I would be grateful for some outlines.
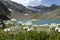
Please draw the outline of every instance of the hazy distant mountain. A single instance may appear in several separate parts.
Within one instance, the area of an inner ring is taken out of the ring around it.
[[[58,6],[54,4],[53,4],[47,9],[50,11],[52,11],[56,9],[57,7],[58,9]]]
[[[52,11],[58,7],[57,5],[53,4],[49,7],[41,5],[32,7],[30,6],[29,6],[31,9],[34,8],[36,12],[37,11],[43,13],[47,12]]]

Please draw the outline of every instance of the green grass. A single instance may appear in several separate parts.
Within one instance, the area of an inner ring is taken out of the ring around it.
[[[4,33],[3,29],[0,29],[0,40],[60,40],[60,32],[59,34],[56,30],[56,32],[53,30],[52,29],[50,33],[49,33],[45,31],[40,31],[39,33],[36,31],[29,31],[31,32],[24,31],[26,32],[23,31],[16,35],[12,34]]]

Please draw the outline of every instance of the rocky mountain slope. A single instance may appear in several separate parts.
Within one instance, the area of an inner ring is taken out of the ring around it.
[[[60,19],[60,7],[56,8],[55,10],[48,12],[47,12],[43,14],[32,14],[30,15],[32,20],[34,18],[37,19],[51,19],[49,20],[56,19],[56,20]]]
[[[10,1],[3,1],[3,2],[7,7],[8,8],[12,9],[13,10],[20,11],[18,12],[23,12],[27,11],[27,8],[24,6],[20,4]]]
[[[30,6],[26,7],[20,4],[10,1],[3,1],[4,4],[9,8],[13,10],[14,10],[25,13],[32,12],[33,13],[37,12],[36,13],[40,12],[38,13],[43,13],[47,12],[52,11],[57,8],[57,5],[53,4],[49,7],[41,5],[32,7]]]
[[[20,4],[10,1],[2,1],[2,2],[8,9],[12,10],[10,14],[12,15],[7,17],[11,18],[9,19],[13,18],[20,19],[60,19],[60,6],[58,6],[54,4],[49,7],[41,5],[32,7],[30,6],[26,7]]]

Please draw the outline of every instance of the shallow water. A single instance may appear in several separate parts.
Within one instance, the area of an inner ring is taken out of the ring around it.
[[[57,23],[55,24],[60,23],[60,20],[37,20],[35,24],[39,25],[46,24]],[[32,21],[30,20],[17,20],[16,23],[17,25],[17,22],[21,21],[22,22],[26,23],[28,21]],[[5,19],[4,23],[7,22]]]

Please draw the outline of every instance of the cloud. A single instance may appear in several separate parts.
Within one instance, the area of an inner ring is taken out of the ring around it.
[[[10,0],[21,4],[23,4],[25,6],[35,6],[40,5],[40,4],[42,0]]]

